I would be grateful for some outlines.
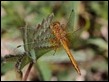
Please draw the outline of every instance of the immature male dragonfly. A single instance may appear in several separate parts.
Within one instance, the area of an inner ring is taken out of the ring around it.
[[[50,25],[50,29],[54,32],[53,33],[58,41],[59,41],[65,50],[68,55],[68,56],[70,59],[70,60],[72,63],[74,67],[79,74],[81,74],[80,70],[76,62],[76,61],[73,56],[68,46],[68,40],[66,36],[66,34],[67,34],[65,30],[62,29],[62,24],[61,26],[60,22],[52,22],[54,23]]]
[[[54,15],[53,13],[48,16],[47,18],[42,21],[43,22],[36,27],[34,28],[27,27],[29,26],[25,27],[22,31],[24,44],[25,51],[32,51],[30,50],[34,48],[36,52],[37,53],[36,49],[41,48],[49,47],[48,48],[54,47],[58,48],[56,47],[60,47],[59,43],[60,44],[61,44],[65,50],[67,54],[70,59],[71,62],[78,73],[79,74],[81,75],[81,73],[76,61],[73,56],[73,55],[70,50],[68,44],[70,42],[67,37],[67,34],[70,29],[73,28],[69,23],[70,22],[71,24],[70,19],[72,19],[72,15],[73,11],[72,10],[70,17],[69,16],[69,20],[68,24],[64,27],[66,28],[63,28],[63,25],[59,24],[61,23],[57,21],[52,23],[52,22]]]

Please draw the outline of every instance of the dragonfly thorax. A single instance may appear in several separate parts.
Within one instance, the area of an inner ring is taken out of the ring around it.
[[[58,40],[65,38],[66,34],[66,33],[63,29],[60,23],[61,22],[55,21],[57,22],[52,22],[54,23],[50,25],[50,27],[53,33],[56,37]]]

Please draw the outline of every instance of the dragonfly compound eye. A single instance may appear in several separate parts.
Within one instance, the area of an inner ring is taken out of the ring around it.
[[[58,25],[60,25],[60,22],[57,21],[53,23],[53,26]]]

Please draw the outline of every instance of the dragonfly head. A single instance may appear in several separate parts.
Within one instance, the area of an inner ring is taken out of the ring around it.
[[[51,26],[51,29],[55,29],[59,27],[60,27],[60,22],[56,21],[57,22],[53,22]]]

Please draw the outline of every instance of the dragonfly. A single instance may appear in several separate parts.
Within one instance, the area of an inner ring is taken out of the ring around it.
[[[68,42],[69,42],[66,36],[67,32],[66,31],[62,29],[62,24],[61,26],[60,22],[56,21],[57,22],[53,22],[50,26],[50,30],[51,29],[55,37],[58,41],[58,43],[59,41],[65,50],[67,54],[70,59],[71,62],[78,73],[79,74],[81,75],[81,73],[76,61],[73,56],[73,55],[70,50],[68,46]]]
[[[62,45],[65,50],[67,54],[70,59],[71,62],[78,73],[79,74],[81,74],[80,70],[75,59],[74,59],[73,55],[70,50],[68,45],[69,41],[67,37],[67,34],[66,29],[67,31],[71,30],[70,19],[66,27],[62,27],[64,26],[57,21],[53,22],[52,22],[54,15],[53,13],[51,14],[45,19],[43,19],[42,23],[37,26],[37,27],[33,29],[29,28],[31,27],[27,28],[27,32],[25,29],[22,33],[26,36],[24,38],[27,36],[30,37],[26,40],[25,38],[24,41],[24,43],[28,43],[26,44],[31,43],[29,47],[26,47],[27,45],[25,44],[25,50],[27,51],[31,51],[31,49],[35,48],[37,49],[42,47],[42,48],[46,47],[51,48],[56,48],[60,46],[60,44]],[[72,11],[69,18],[73,17],[72,16],[73,11]],[[33,31],[34,30],[36,31]]]
[[[28,59],[29,59],[33,61],[35,63],[38,58],[47,52],[52,51],[50,50],[55,50],[61,46],[63,47],[67,54],[72,64],[77,72],[77,73],[81,75],[81,73],[77,63],[74,57],[73,58],[73,53],[71,53],[69,46],[70,40],[69,42],[68,35],[68,34],[71,35],[70,32],[71,30],[72,32],[73,28],[71,24],[74,20],[72,20],[73,14],[73,9],[70,15],[68,23],[67,22],[66,26],[62,24],[58,21],[53,22],[54,15],[52,12],[45,20],[44,18],[40,25],[39,23],[37,26],[33,26],[26,24],[26,26],[21,28],[21,31],[24,44],[23,47],[24,45],[25,53],[21,56],[23,57],[19,57],[17,62],[16,64],[16,68],[20,70],[21,70],[21,63],[25,62],[21,59],[27,58],[25,56],[26,53],[28,57]],[[23,45],[19,45],[19,46],[16,47],[18,48],[22,46]],[[8,57],[7,58],[8,60]]]
[[[50,26],[50,27],[53,32],[53,33],[58,41],[59,41],[65,50],[68,56],[69,57],[71,62],[78,73],[79,74],[81,75],[80,70],[75,59],[74,58],[68,46],[68,40],[66,36],[66,31],[65,31],[61,28],[61,24],[59,22],[55,22],[51,25]]]

